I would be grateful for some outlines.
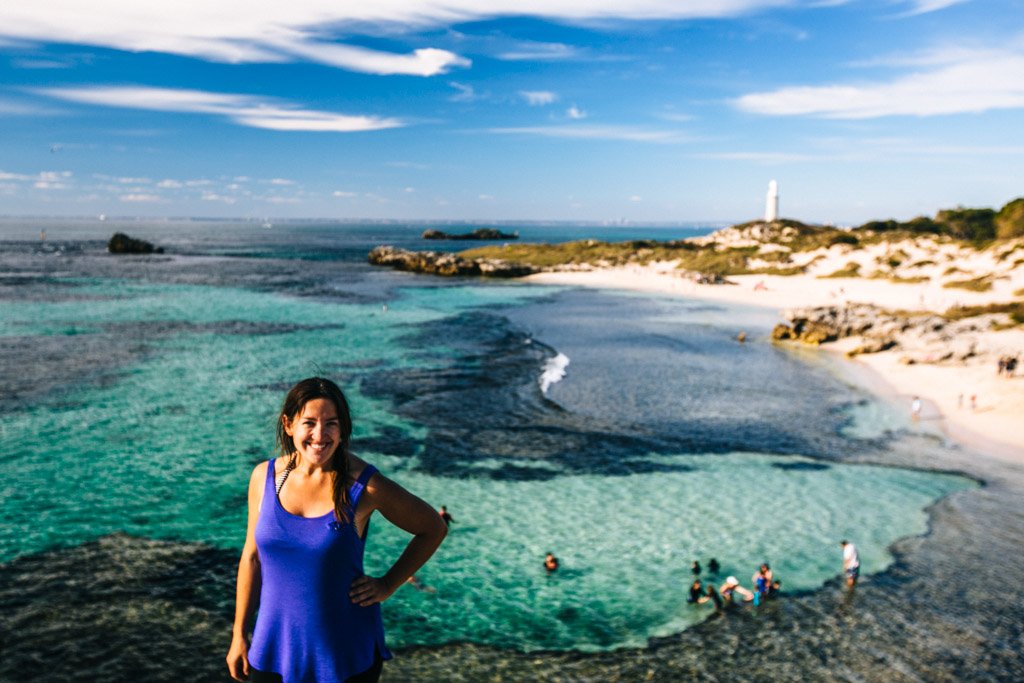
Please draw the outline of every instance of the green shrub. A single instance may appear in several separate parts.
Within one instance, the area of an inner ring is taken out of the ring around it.
[[[943,317],[952,320],[956,320],[988,314],[1000,313],[1004,313],[1008,314],[1012,321],[1019,325],[1024,323],[1024,302],[1009,302],[1007,303],[996,303],[978,306],[956,306],[952,307],[943,313]]]
[[[832,236],[829,240],[829,247],[840,244],[859,245],[859,239],[854,235],[847,232],[842,233]]]
[[[818,276],[820,278],[848,278],[859,277],[860,264],[853,262],[849,262],[845,267],[827,275]]]
[[[935,222],[941,225],[942,232],[963,240],[978,242],[994,239],[996,235],[995,223],[996,213],[993,209],[973,209],[959,207],[955,209],[940,210],[936,216]]]
[[[1006,239],[1024,236],[1024,197],[1020,197],[1004,205],[995,218],[995,225],[996,237],[1000,239]]]
[[[983,292],[988,291],[992,289],[992,280],[991,276],[983,276],[975,279],[956,281],[951,281],[943,284],[943,288],[957,288],[970,291]]]

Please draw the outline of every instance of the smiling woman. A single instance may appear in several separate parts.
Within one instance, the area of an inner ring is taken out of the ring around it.
[[[250,479],[248,528],[238,572],[235,622],[227,663],[232,677],[239,680],[295,682],[302,681],[377,681],[384,661],[393,657],[385,644],[380,606],[430,558],[447,533],[445,524],[429,505],[378,473],[376,468],[347,452],[353,427],[346,398],[336,384],[324,378],[310,378],[297,383],[287,394],[279,419],[278,440],[283,456],[257,465]],[[363,552],[371,514],[377,509],[397,527],[413,535],[400,557],[381,578],[363,574]],[[249,623],[258,604],[259,614],[250,642]]]

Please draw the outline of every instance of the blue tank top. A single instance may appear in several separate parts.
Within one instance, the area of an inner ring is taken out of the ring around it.
[[[261,671],[279,673],[285,683],[323,683],[339,681],[372,668],[377,651],[384,660],[392,657],[385,644],[380,605],[361,607],[352,603],[348,595],[352,581],[363,574],[364,537],[359,536],[354,525],[354,512],[367,482],[377,469],[368,465],[349,491],[349,523],[336,522],[333,511],[323,516],[308,518],[289,513],[281,504],[275,489],[275,463],[273,459],[268,462],[266,483],[255,534],[261,569],[260,605],[249,653],[250,665]]]

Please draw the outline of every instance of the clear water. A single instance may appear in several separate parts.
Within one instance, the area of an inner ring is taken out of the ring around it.
[[[169,257],[116,262],[93,243],[69,240],[59,252],[33,243],[4,243],[0,335],[5,345],[0,498],[0,563],[52,548],[68,548],[114,532],[239,549],[243,540],[246,484],[252,466],[271,454],[275,412],[288,385],[312,373],[333,376],[345,387],[353,407],[357,451],[434,506],[447,505],[457,520],[447,542],[418,577],[432,592],[403,587],[384,608],[390,642],[401,646],[463,640],[521,649],[601,650],[644,643],[648,637],[676,632],[708,616],[709,610],[684,604],[691,560],[715,557],[746,584],[758,563],[768,560],[788,590],[813,589],[838,574],[840,537],[857,539],[865,574],[883,570],[892,560],[887,549],[894,540],[926,531],[928,506],[949,493],[974,485],[963,477],[886,467],[827,463],[805,457],[870,448],[873,437],[850,428],[854,399],[816,369],[765,344],[735,345],[735,310],[681,302],[510,284],[443,282],[371,270],[354,257],[365,245],[368,232],[297,228],[276,242],[238,226],[209,236],[198,228],[174,235]],[[403,547],[402,535],[378,518],[372,527],[368,571],[382,571]],[[564,377],[542,394],[540,379],[560,352],[569,360]],[[549,577],[540,565],[546,551],[559,555],[563,569]],[[325,263],[300,265],[326,241],[333,247]]]

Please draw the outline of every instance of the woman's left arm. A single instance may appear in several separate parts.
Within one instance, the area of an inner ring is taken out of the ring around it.
[[[350,591],[351,601],[364,607],[386,600],[418,570],[434,553],[447,534],[447,528],[440,516],[430,505],[379,473],[374,473],[362,498],[371,504],[371,510],[378,509],[388,521],[403,530],[413,535],[402,554],[382,578],[366,576],[358,577],[353,581]]]

